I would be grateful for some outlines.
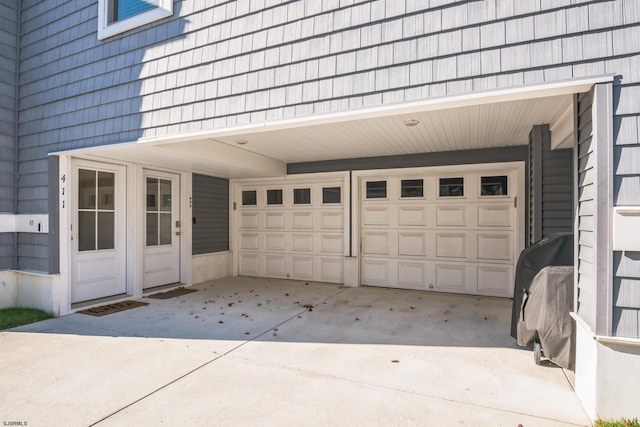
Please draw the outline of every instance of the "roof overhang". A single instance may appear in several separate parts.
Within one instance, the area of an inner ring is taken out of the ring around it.
[[[57,155],[70,155],[101,160],[127,160],[151,166],[164,167],[230,178],[285,175],[287,163],[304,162],[337,159],[524,145],[528,144],[528,134],[534,124],[549,124],[552,132],[552,144],[555,149],[573,145],[573,94],[588,91],[594,84],[612,82],[614,74],[594,77],[476,92],[326,114],[319,114],[165,137],[143,138],[132,142],[53,153]],[[406,119],[420,122],[415,126],[405,126]]]

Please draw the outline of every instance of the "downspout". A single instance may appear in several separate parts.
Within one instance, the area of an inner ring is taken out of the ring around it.
[[[21,30],[22,0],[17,0],[16,41],[15,52],[16,50],[15,70],[14,106],[14,174],[13,199],[13,213],[17,215],[18,205],[18,180],[19,176],[18,172],[19,140],[18,136],[19,126],[19,89],[20,67],[20,54]],[[14,230],[14,235],[13,266],[16,271],[18,268],[18,233]]]

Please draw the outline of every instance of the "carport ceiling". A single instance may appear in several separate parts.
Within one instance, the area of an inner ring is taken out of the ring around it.
[[[250,133],[214,138],[217,141],[288,163],[350,158],[499,147],[527,144],[532,126],[538,124],[555,124],[572,104],[572,95],[557,96],[452,108],[429,111],[422,111],[377,117]],[[418,120],[418,125],[410,127],[405,125],[405,120]],[[238,146],[238,141],[247,143]]]

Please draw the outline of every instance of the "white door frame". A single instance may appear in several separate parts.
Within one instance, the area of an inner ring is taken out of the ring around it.
[[[143,296],[143,272],[141,267],[143,251],[139,242],[144,241],[144,204],[141,196],[144,192],[144,169],[160,170],[180,175],[180,215],[182,222],[180,241],[180,283],[188,286],[192,284],[192,250],[190,245],[192,233],[192,173],[155,166],[155,167],[132,163],[97,159],[86,156],[59,155],[59,237],[60,274],[58,281],[59,315],[71,314],[77,309],[72,309],[71,294],[73,262],[70,227],[73,221],[72,201],[73,181],[73,168],[75,160],[89,160],[98,163],[126,166],[127,206],[126,220],[128,229],[126,241],[127,266],[126,271],[126,298]]]

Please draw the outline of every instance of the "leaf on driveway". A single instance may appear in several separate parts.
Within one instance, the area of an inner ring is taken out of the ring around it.
[[[399,363],[399,360],[393,359],[395,360],[390,361],[393,363]]]

